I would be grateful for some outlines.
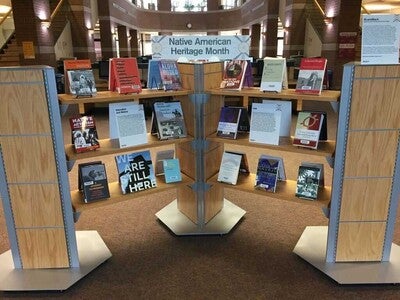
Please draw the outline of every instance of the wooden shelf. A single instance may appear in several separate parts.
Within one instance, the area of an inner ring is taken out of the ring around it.
[[[183,174],[182,175],[182,181],[180,182],[167,184],[164,180],[164,176],[156,176],[157,184],[156,188],[147,189],[147,190],[135,193],[123,194],[120,187],[119,182],[113,182],[109,183],[110,198],[89,203],[83,203],[83,193],[78,190],[71,191],[71,200],[73,208],[75,212],[81,212],[86,210],[115,204],[120,202],[127,201],[132,201],[136,198],[144,196],[148,196],[155,193],[159,193],[165,191],[176,188],[180,185],[188,185],[193,183],[193,179]]]
[[[65,152],[68,160],[70,161],[83,159],[101,156],[115,154],[132,151],[136,151],[142,149],[146,149],[164,146],[167,145],[172,145],[178,143],[182,143],[191,141],[194,139],[191,137],[182,138],[174,139],[160,140],[154,135],[148,134],[148,142],[144,144],[139,145],[130,147],[120,148],[116,146],[116,139],[114,145],[114,140],[108,139],[104,139],[100,140],[100,148],[95,150],[81,153],[75,153],[74,147],[71,143],[65,146]]]
[[[118,92],[104,91],[100,91],[92,97],[81,97],[77,98],[71,94],[58,94],[59,103],[68,105],[73,104],[98,103],[107,103],[123,101],[131,101],[149,98],[167,97],[169,96],[173,97],[180,96],[186,96],[193,92],[190,90],[165,91],[159,90],[154,90],[144,89],[141,93],[123,94],[119,94]]]
[[[269,196],[273,198],[299,203],[312,205],[323,206],[327,206],[330,201],[331,187],[327,186],[319,190],[318,195],[318,200],[312,200],[302,199],[295,196],[295,193],[297,182],[292,180],[288,180],[279,182],[277,184],[276,192],[274,193],[256,189],[254,187],[255,179],[256,175],[252,173],[248,175],[239,174],[238,180],[236,185],[232,185],[223,183],[217,181],[218,174],[209,179],[207,183],[216,184],[220,184],[225,188],[229,188],[242,191],[264,196]]]
[[[237,139],[230,139],[217,137],[216,132],[212,135],[207,137],[207,140],[227,144],[232,144],[244,146],[248,147],[263,148],[267,149],[283,151],[288,152],[293,152],[306,155],[325,156],[331,157],[334,153],[335,149],[335,141],[331,140],[325,141],[320,141],[318,144],[318,149],[312,149],[303,147],[293,146],[293,137],[280,137],[279,145],[273,145],[249,142],[249,134],[245,133],[240,133],[237,135]]]

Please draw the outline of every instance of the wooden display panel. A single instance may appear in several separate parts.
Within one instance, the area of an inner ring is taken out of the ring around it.
[[[194,104],[186,97],[180,96],[178,97],[174,97],[175,99],[180,101],[183,113],[185,123],[187,131],[187,134],[194,137],[195,135],[195,123]]]
[[[194,73],[194,64],[178,63],[178,69],[180,74],[182,86],[187,89],[194,90],[195,90]]]
[[[343,188],[340,212],[340,221],[386,221],[388,214],[388,209],[390,201],[392,178],[358,178],[356,179],[345,179],[343,182]]]
[[[217,129],[220,116],[221,107],[225,106],[224,105],[224,100],[222,97],[218,96],[210,96],[210,98],[204,106],[204,136],[208,136],[216,132]]]
[[[10,183],[19,183],[56,182],[58,180],[56,171],[52,140],[52,136],[16,136],[12,137],[2,137],[0,141],[2,148],[3,156],[7,177],[7,181]]]
[[[214,142],[210,141],[212,142],[209,142],[208,147],[204,154],[205,155],[204,160],[204,171],[205,179],[206,181],[213,176],[219,171],[220,164],[222,159],[222,156],[224,151],[224,147],[222,143],[218,143]]]
[[[207,223],[222,210],[224,202],[224,189],[218,184],[214,185],[212,185],[209,190],[205,191],[205,202],[204,200],[205,208],[205,223]]]
[[[65,233],[63,228],[37,228],[33,229],[17,229],[18,242],[20,255],[21,257],[23,268],[65,268],[69,267],[69,263],[66,242]]]
[[[220,87],[220,83],[222,82],[223,68],[223,62],[217,62],[213,63],[208,63],[204,64],[204,90],[207,91],[211,89],[218,88]]]
[[[339,224],[339,228],[337,240],[337,244],[336,261],[339,262],[364,261],[380,261],[382,258],[383,245],[386,226],[386,222],[347,222]]]
[[[346,153],[344,175],[345,177],[364,176],[381,176],[392,177],[394,172],[398,140],[398,131],[355,131],[348,133],[348,139]]]
[[[61,203],[58,185],[56,184],[42,184],[28,185],[24,184],[22,185],[10,185],[9,190],[14,219],[16,228],[41,227],[59,227],[63,226],[62,210],[60,204]]]
[[[190,185],[183,185],[177,188],[177,206],[179,211],[181,212],[193,222],[193,223],[198,224],[198,213],[197,215],[198,207],[197,202],[198,200],[195,191],[194,192]]]

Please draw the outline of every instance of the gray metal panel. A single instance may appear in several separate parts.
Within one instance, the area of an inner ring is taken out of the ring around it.
[[[352,91],[354,71],[354,64],[346,64],[344,67],[340,104],[338,123],[335,154],[334,165],[333,180],[332,184],[331,201],[329,220],[328,238],[327,242],[326,261],[331,262],[335,261],[337,241],[337,234],[339,223],[339,218],[342,190],[345,157],[345,155],[347,140],[348,127],[350,112],[350,107],[352,95]]]
[[[14,263],[14,267],[20,269],[22,268],[22,264],[19,251],[15,225],[10,201],[8,188],[7,181],[2,153],[1,144],[0,145],[0,194],[2,199],[5,218],[7,226],[7,230],[11,249],[12,256]]]
[[[58,175],[60,194],[62,205],[64,222],[70,266],[71,267],[79,267],[79,260],[76,239],[73,213],[70,195],[70,190],[67,166],[63,137],[58,99],[56,86],[54,68],[45,68],[43,71],[45,79],[45,85],[47,97],[50,120],[53,141],[56,160],[56,167]]]

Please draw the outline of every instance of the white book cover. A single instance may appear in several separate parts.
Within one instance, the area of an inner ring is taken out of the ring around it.
[[[250,128],[249,141],[252,142],[258,143],[275,145],[279,145],[279,137],[282,111],[277,110],[269,105],[261,103],[253,103],[250,124]]]
[[[146,124],[143,105],[132,102],[126,102],[122,103],[109,103],[109,117],[110,135],[110,139],[118,141],[118,146],[122,148],[145,144],[148,142]]]
[[[261,82],[260,85],[260,91],[282,92],[282,88],[287,88],[287,80],[286,59],[284,58],[266,57],[263,59],[264,63]]]
[[[180,101],[174,101],[170,102],[154,102],[154,110],[159,137],[161,139],[165,139],[182,138],[187,136],[187,131],[184,118],[183,112]]]
[[[263,104],[269,105],[275,109],[277,111],[281,111],[281,118],[280,131],[279,135],[289,137],[290,135],[292,116],[292,103],[291,101],[269,100],[264,100],[263,98]]]
[[[236,185],[242,158],[242,155],[228,152],[224,152],[222,158],[218,175],[218,181],[221,182],[230,183],[228,184]]]

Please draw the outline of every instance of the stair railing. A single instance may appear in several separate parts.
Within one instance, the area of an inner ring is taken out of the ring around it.
[[[45,19],[41,20],[42,24],[49,28],[51,25],[52,20],[54,19],[61,7],[64,1],[65,0],[59,0],[59,1],[55,8],[48,19]]]

